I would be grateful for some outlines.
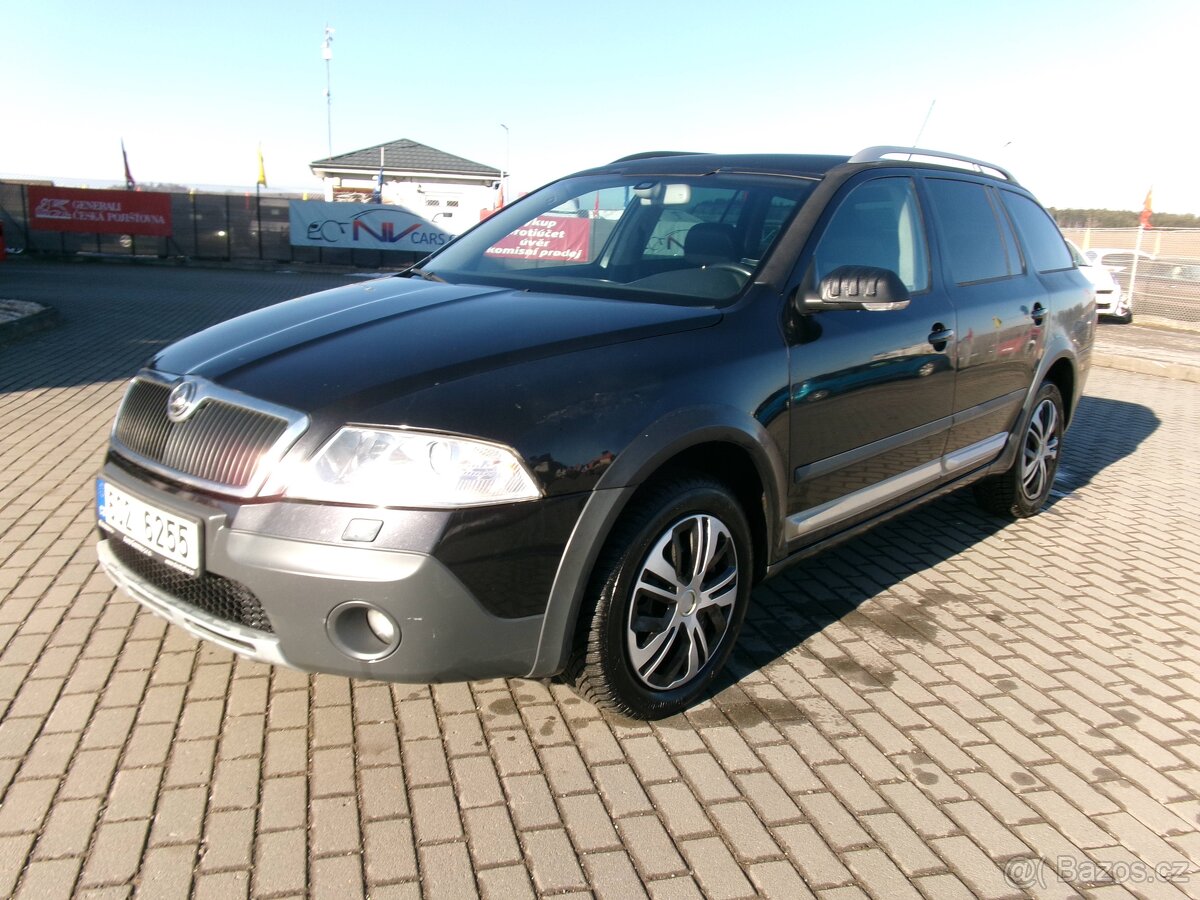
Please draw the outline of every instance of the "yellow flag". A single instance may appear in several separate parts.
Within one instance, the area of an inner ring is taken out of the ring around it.
[[[263,156],[261,148],[261,144],[258,145],[258,175],[257,184],[263,187],[267,187],[267,181],[265,171]]]

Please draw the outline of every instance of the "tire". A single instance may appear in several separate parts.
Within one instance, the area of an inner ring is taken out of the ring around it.
[[[1031,413],[1024,422],[1020,434],[1021,445],[1013,465],[1004,473],[981,480],[974,487],[976,501],[986,511],[1006,518],[1026,518],[1037,514],[1044,505],[1052,488],[1059,461],[1064,427],[1064,407],[1060,392],[1054,384],[1048,382],[1043,384],[1035,396]]]
[[[582,696],[597,706],[636,719],[659,719],[682,711],[702,695],[726,663],[747,611],[753,571],[752,545],[747,517],[731,492],[720,482],[699,474],[677,474],[652,486],[624,513],[602,551],[592,577],[580,627],[583,633],[566,676]]]

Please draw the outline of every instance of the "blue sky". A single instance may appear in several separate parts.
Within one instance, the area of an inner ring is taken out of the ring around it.
[[[78,2],[0,0],[5,39],[0,174],[98,185],[121,180],[121,137],[137,180],[253,188],[261,141],[271,188],[317,189],[307,163],[327,155],[323,28],[333,26],[332,125],[334,154],[405,137],[499,168],[510,157],[514,189],[525,190],[565,173],[645,149],[846,153],[880,143],[912,144],[933,102],[921,145],[989,159],[1008,167],[1048,205],[1137,209],[1151,184],[1159,211],[1200,213],[1200,178],[1196,174],[1195,34],[1200,33],[1200,5],[1185,0],[1008,2],[836,3],[689,0],[613,0],[600,4],[465,0],[438,3],[360,2]]]

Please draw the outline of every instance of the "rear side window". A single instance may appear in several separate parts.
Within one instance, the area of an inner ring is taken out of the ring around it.
[[[1028,198],[1008,191],[1002,191],[1003,202],[1024,239],[1033,266],[1039,273],[1071,268],[1074,261],[1058,228],[1046,212],[1037,204]]]
[[[943,248],[953,281],[963,284],[1005,277],[1019,273],[1021,265],[1006,222],[998,216],[985,186],[977,183],[944,179],[928,179],[926,183],[938,221]]]

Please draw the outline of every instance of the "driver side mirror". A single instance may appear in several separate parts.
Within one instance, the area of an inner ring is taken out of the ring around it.
[[[858,310],[881,311],[899,310],[907,307],[911,296],[895,271],[874,266],[844,265],[835,269],[823,278],[815,290],[802,288],[797,295],[797,311],[802,313],[826,310]]]

